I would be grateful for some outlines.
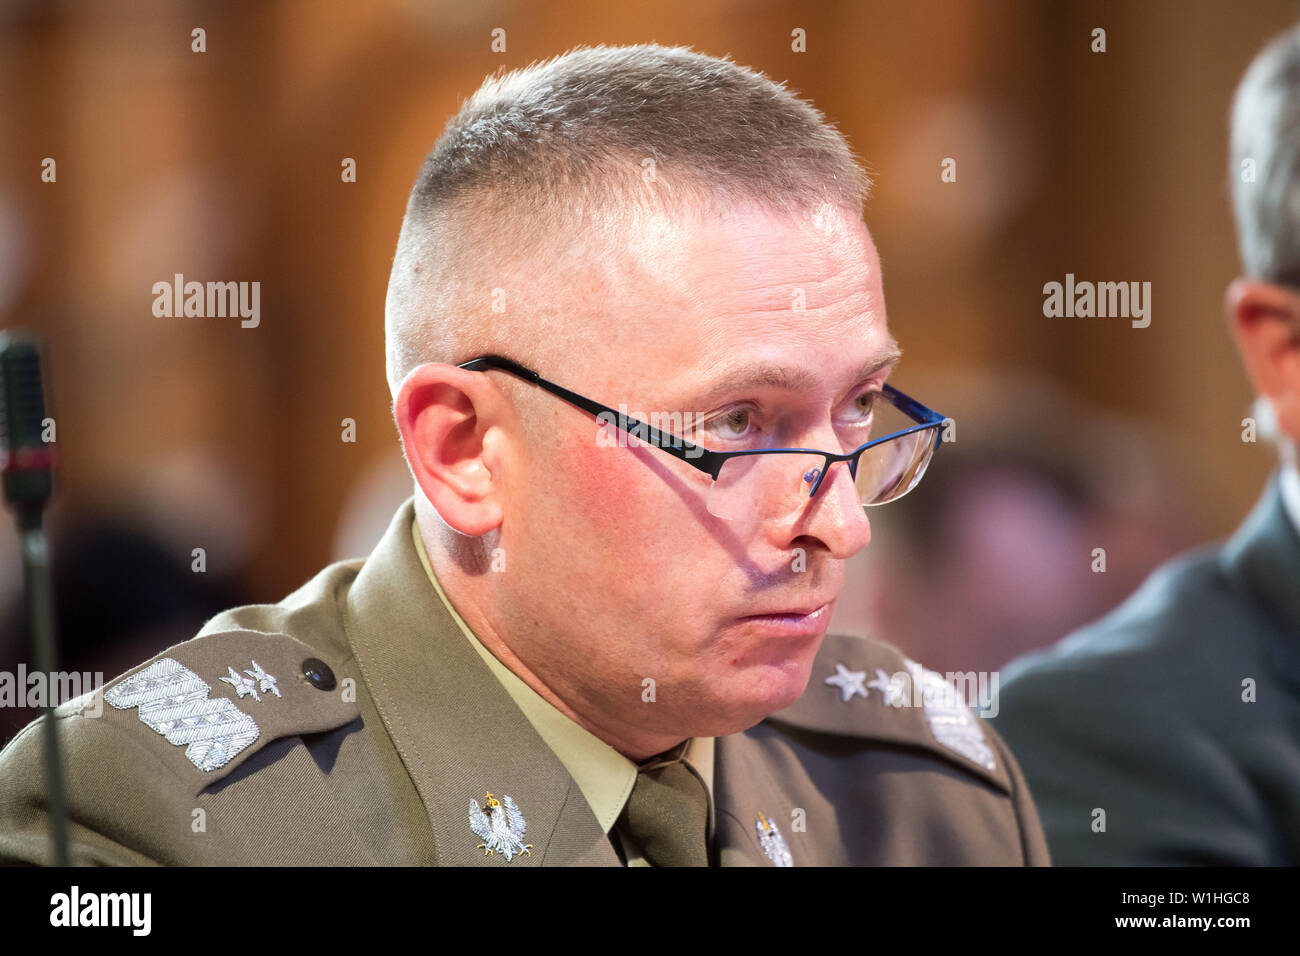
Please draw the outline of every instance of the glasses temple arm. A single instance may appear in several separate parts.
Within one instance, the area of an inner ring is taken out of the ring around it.
[[[490,354],[457,366],[470,371],[481,371],[487,368],[495,368],[515,375],[546,390],[603,421],[616,426],[639,440],[658,447],[716,478],[724,459],[721,454],[655,428],[567,389],[542,377],[537,373],[507,358]]]

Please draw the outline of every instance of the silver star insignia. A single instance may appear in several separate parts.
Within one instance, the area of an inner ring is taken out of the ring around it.
[[[842,664],[836,664],[836,673],[824,681],[828,685],[838,687],[842,694],[842,701],[847,702],[855,695],[868,699],[868,693],[864,685],[866,672],[853,672]]]
[[[269,691],[278,697],[283,697],[277,686],[277,679],[265,672],[254,659],[252,662],[253,670],[245,670],[244,673],[257,680],[259,684],[259,690],[264,693]]]
[[[258,694],[253,680],[242,676],[232,668],[228,666],[229,677],[220,677],[221,681],[230,684],[235,688],[240,700],[246,695],[251,694],[255,700],[260,702],[261,698]]]
[[[232,667],[228,667],[229,676],[219,679],[233,686],[241,699],[246,695],[251,695],[257,701],[261,701],[258,691],[265,693],[269,691],[278,697],[283,697],[277,686],[277,679],[265,671],[254,659],[251,670],[247,669],[243,672],[247,677],[242,676]]]
[[[869,682],[866,686],[880,691],[887,704],[896,707],[904,706],[906,702],[904,680],[900,674],[892,678],[881,669],[876,668],[876,680]]]

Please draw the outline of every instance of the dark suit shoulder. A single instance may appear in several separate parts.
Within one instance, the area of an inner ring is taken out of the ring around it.
[[[1122,863],[1131,865],[1175,862],[1223,865],[1279,861],[1275,848],[1285,845],[1267,794],[1282,791],[1276,768],[1284,764],[1271,741],[1288,721],[1289,696],[1278,682],[1286,676],[1272,656],[1289,644],[1278,624],[1248,595],[1240,579],[1227,571],[1220,548],[1205,548],[1174,559],[1157,569],[1129,599],[1103,618],[1042,650],[1023,656],[1006,667],[996,727],[1015,754],[1034,792],[1055,860],[1068,864]]]
[[[1259,674],[1259,621],[1232,581],[1223,573],[1217,548],[1205,548],[1177,558],[1156,569],[1135,593],[1108,615],[1043,650],[1022,656],[1005,668],[996,726],[1018,755],[1036,790],[1044,767],[1078,754],[1133,771],[1156,760],[1185,767],[1202,767],[1222,745],[1208,747],[1206,743],[1235,735],[1242,719],[1257,715],[1242,708],[1240,678]]]
[[[887,642],[848,635],[827,634],[819,651],[807,689],[793,705],[772,715],[767,721],[830,735],[856,738],[925,752],[928,756],[957,767],[1010,793],[1014,788],[1010,769],[1001,757],[993,731],[968,706],[989,688],[979,686],[978,674],[944,675],[924,667]]]
[[[1219,548],[1204,548],[1175,559],[1155,570],[1131,597],[1098,621],[1067,636],[1048,648],[1023,655],[1005,668],[1002,693],[1014,698],[1024,694],[1064,694],[1111,707],[1128,699],[1148,710],[1184,705],[1201,713],[1211,701],[1205,699],[1205,679],[1224,673],[1251,673],[1264,651],[1262,637],[1274,628],[1263,612],[1244,595],[1238,583],[1223,571]],[[1239,697],[1229,693],[1223,703],[1235,707]]]

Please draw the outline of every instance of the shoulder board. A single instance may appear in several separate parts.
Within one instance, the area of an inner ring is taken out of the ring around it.
[[[287,635],[245,630],[231,630],[201,635],[174,646],[94,692],[68,702],[57,711],[58,716],[102,720],[131,736],[196,793],[230,773],[269,742],[284,737],[327,731],[342,726],[360,715],[353,683],[343,679],[343,664]]]
[[[967,704],[974,691],[976,674],[961,675],[968,690],[964,693],[937,671],[925,669],[888,643],[853,636],[827,634],[816,658],[808,687],[795,704],[770,716],[767,721],[827,734],[875,740],[927,750],[1011,793],[1012,785],[992,732]]]

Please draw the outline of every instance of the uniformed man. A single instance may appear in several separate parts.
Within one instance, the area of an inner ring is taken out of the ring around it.
[[[1047,853],[1030,796],[1012,755],[940,678],[885,644],[824,633],[850,557],[870,539],[865,506],[890,502],[916,485],[939,443],[943,417],[884,383],[899,354],[886,326],[879,260],[859,212],[867,184],[842,138],[814,109],[762,75],[688,50],[645,46],[585,49],[487,81],[452,121],[419,172],[403,222],[387,297],[387,370],[413,490],[369,558],[332,564],[279,604],[236,608],[212,618],[199,634],[57,712],[69,783],[71,840],[80,863],[584,865],[1047,864]],[[38,862],[49,858],[39,724],[32,724],[0,754],[0,858]]]
[[[996,724],[1021,758],[1042,814],[1054,862],[1072,865],[1295,865],[1300,863],[1300,611],[1300,477],[1296,469],[1300,424],[1300,174],[1295,147],[1300,138],[1300,27],[1279,37],[1256,59],[1238,89],[1233,109],[1230,169],[1244,274],[1230,285],[1227,298],[1228,323],[1258,398],[1255,419],[1278,442],[1282,462],[1254,511],[1229,542],[1185,555],[1157,570],[1128,601],[1101,621],[1007,667]],[[1209,416],[1235,422],[1240,416],[1209,402]]]

